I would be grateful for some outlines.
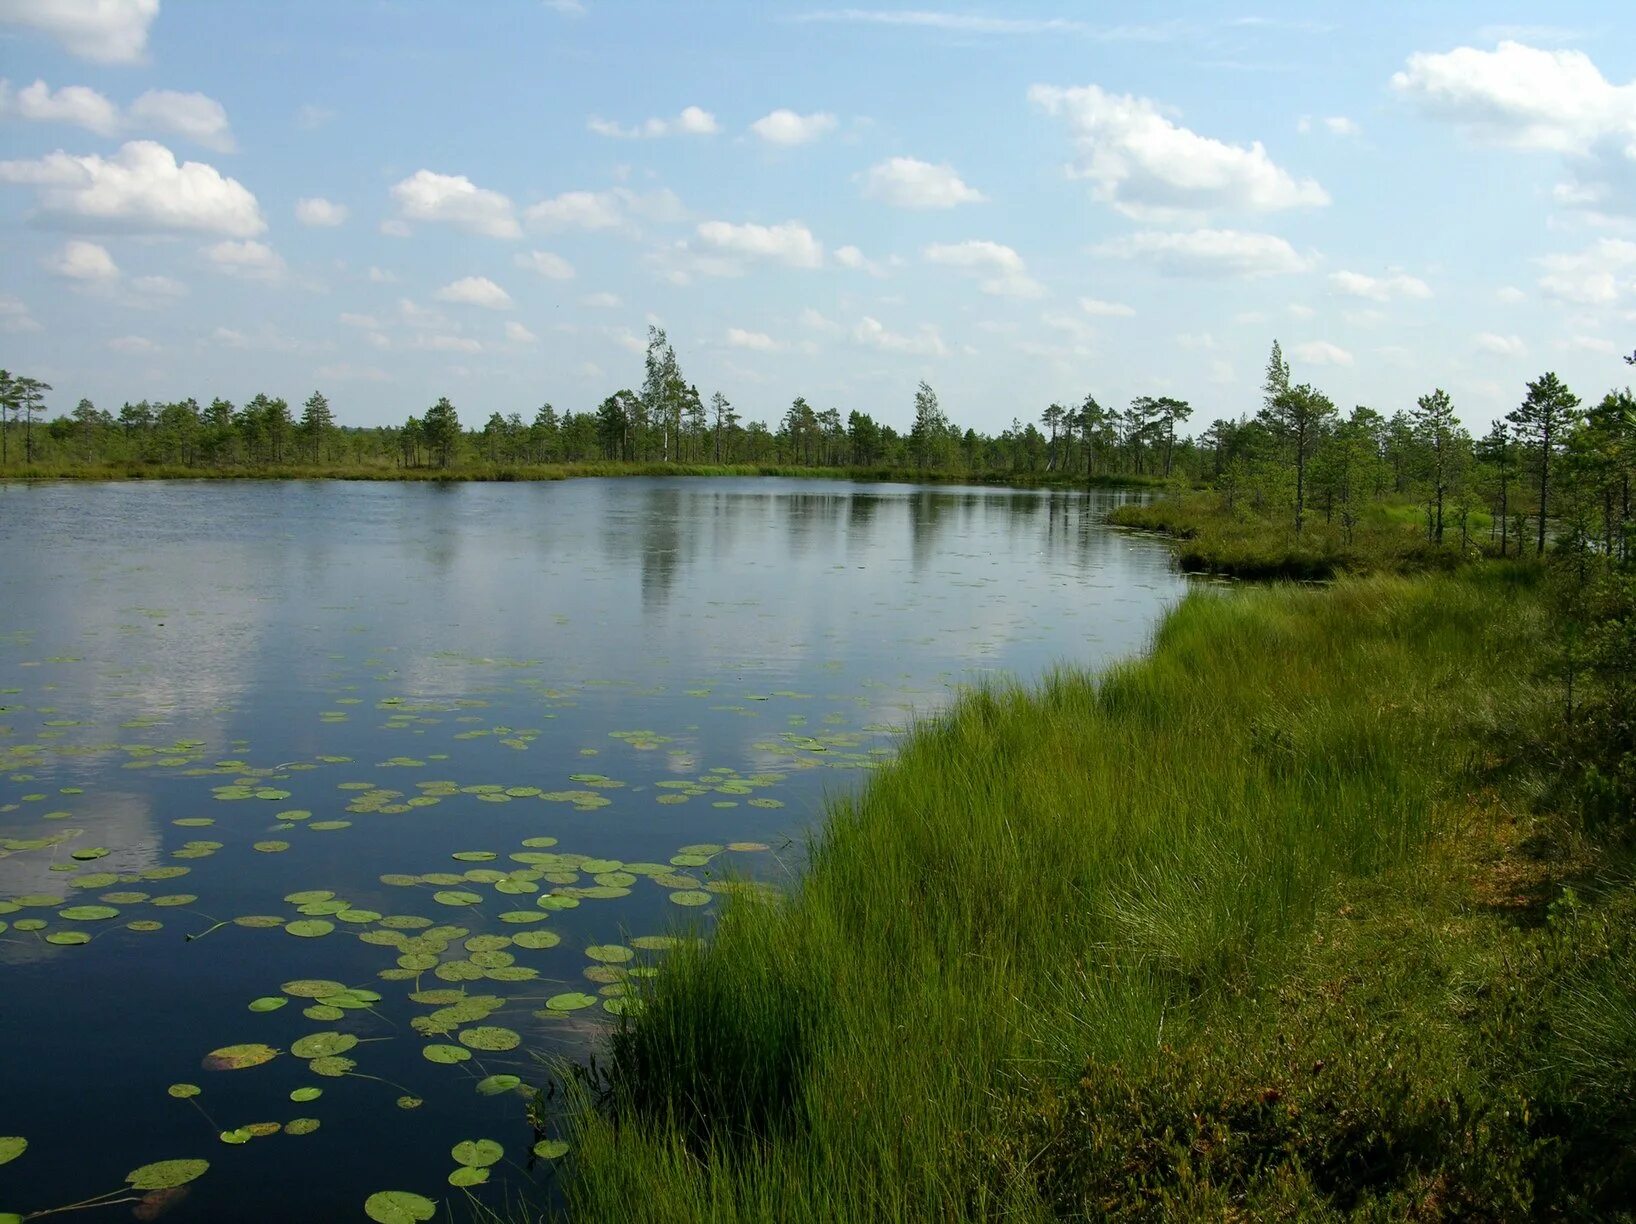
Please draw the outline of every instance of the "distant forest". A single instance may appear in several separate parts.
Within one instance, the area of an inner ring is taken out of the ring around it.
[[[1425,506],[1426,535],[1440,543],[1451,528],[1465,533],[1479,510],[1491,534],[1521,546],[1525,523],[1542,548],[1552,491],[1563,479],[1593,487],[1606,524],[1631,521],[1631,454],[1636,448],[1636,404],[1628,389],[1609,392],[1589,408],[1551,372],[1527,384],[1517,408],[1476,439],[1459,422],[1449,395],[1435,389],[1390,415],[1363,405],[1344,413],[1315,386],[1294,383],[1276,340],[1268,362],[1260,411],[1217,421],[1190,438],[1182,431],[1194,414],[1189,402],[1169,396],[1138,397],[1122,410],[1088,395],[1078,404],[1051,403],[1039,415],[991,436],[949,421],[932,387],[921,381],[913,399],[913,424],[905,434],[859,410],[816,409],[799,396],[775,424],[745,419],[719,391],[706,401],[685,376],[663,329],[650,328],[642,387],[610,394],[594,410],[577,412],[543,404],[531,415],[493,413],[480,427],[462,422],[456,406],[445,397],[399,426],[361,427],[338,424],[326,396],[316,391],[299,407],[261,393],[239,406],[224,399],[125,403],[116,415],[84,399],[69,413],[45,417],[47,384],[0,370],[0,465],[13,476],[38,468],[139,464],[211,471],[271,469],[385,469],[466,471],[594,462],[886,470],[944,476],[1118,480],[1213,485],[1227,501],[1260,512],[1288,508],[1297,526],[1310,515],[1347,529],[1371,502],[1414,500]]]

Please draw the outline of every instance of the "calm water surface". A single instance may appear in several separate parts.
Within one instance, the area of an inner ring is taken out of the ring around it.
[[[708,923],[735,888],[775,887],[799,866],[801,834],[820,818],[824,796],[858,787],[890,755],[905,724],[946,705],[960,686],[1003,675],[1030,680],[1063,659],[1092,666],[1137,651],[1181,587],[1161,546],[1102,525],[1118,496],[789,481],[630,480],[517,485],[217,484],[0,485],[0,1135],[27,1138],[26,1152],[0,1167],[0,1214],[50,1209],[123,1188],[129,1171],[154,1160],[202,1159],[211,1167],[165,1207],[166,1220],[358,1220],[370,1192],[408,1189],[464,1211],[468,1192],[491,1204],[529,1185],[548,1195],[557,1163],[534,1156],[527,1091],[545,1080],[536,1054],[585,1055],[616,1020],[626,971],[664,965],[651,936]],[[487,1137],[505,1148],[484,1187],[450,1187],[454,1144]],[[278,1052],[259,1065],[215,1070],[211,1052],[244,1044]],[[233,1144],[220,1133],[301,1118],[318,1122]],[[150,1205],[126,1202],[64,1218],[152,1218]]]

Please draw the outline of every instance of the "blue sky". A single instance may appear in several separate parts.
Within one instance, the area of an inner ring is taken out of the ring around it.
[[[1130,5],[1000,4],[938,8],[543,0],[206,3],[201,0],[0,0],[0,365],[46,379],[59,412],[86,396],[115,412],[123,400],[326,392],[344,423],[394,423],[448,394],[468,423],[549,402],[580,411],[641,378],[641,340],[650,321],[666,327],[691,381],[770,421],[796,396],[906,425],[917,380],[930,380],[954,420],[993,431],[1054,401],[1174,393],[1194,403],[1196,424],[1253,411],[1270,341],[1280,339],[1300,381],[1389,412],[1442,385],[1474,431],[1518,402],[1524,380],[1552,368],[1588,398],[1627,378],[1619,354],[1636,348],[1636,28],[1625,4]]]

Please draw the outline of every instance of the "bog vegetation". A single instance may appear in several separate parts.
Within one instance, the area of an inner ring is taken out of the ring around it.
[[[580,1107],[570,1206],[576,1218],[601,1220],[1220,1219],[1626,1219],[1636,1196],[1636,892],[1631,888],[1636,804],[1636,587],[1629,494],[1636,444],[1630,395],[1613,392],[1588,412],[1553,375],[1529,383],[1521,407],[1480,445],[1464,434],[1438,391],[1396,422],[1359,410],[1343,421],[1318,391],[1290,384],[1275,349],[1263,413],[1215,431],[1212,488],[1153,505],[1133,517],[1177,532],[1200,565],[1272,574],[1339,573],[1332,585],[1197,590],[1163,623],[1150,656],[1098,677],[1065,670],[1040,691],[982,690],[917,732],[900,758],[856,798],[835,803],[798,888],[783,904],[740,903],[650,986],[601,1066],[571,1076]]]

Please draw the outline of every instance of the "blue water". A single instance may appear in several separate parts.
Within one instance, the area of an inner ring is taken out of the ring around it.
[[[204,1220],[351,1220],[374,1190],[409,1189],[462,1211],[468,1193],[491,1205],[522,1188],[548,1197],[561,1163],[531,1157],[534,1141],[556,1133],[548,1107],[530,1123],[530,1091],[548,1079],[538,1056],[587,1057],[617,1018],[621,969],[663,967],[664,953],[627,942],[684,926],[704,932],[738,878],[776,887],[795,869],[825,796],[856,788],[892,754],[906,724],[945,706],[962,686],[1004,676],[1032,679],[1062,661],[1091,666],[1138,651],[1182,586],[1159,543],[1107,529],[1102,516],[1122,495],[763,480],[636,479],[530,484],[175,483],[0,485],[0,924],[0,1135],[27,1138],[28,1150],[0,1168],[0,1213],[44,1210],[122,1189],[127,1172],[154,1160],[205,1159],[209,1171],[163,1202],[123,1203],[70,1218]],[[429,1036],[410,1024],[439,1006],[409,999],[418,989],[490,996],[492,1014]],[[334,1020],[307,1017],[317,1001],[281,990],[293,979],[326,979],[383,996]],[[320,1076],[289,1046],[317,1030],[359,1036],[350,1075]],[[422,1057],[428,1043],[457,1045],[474,1023],[511,1030],[520,1044],[447,1066]],[[483,1187],[451,1188],[453,1144],[494,1138],[507,1152]],[[260,1042],[279,1054],[244,1070],[206,1069],[207,1053]],[[223,1142],[224,1130],[316,1118],[318,1130]],[[329,892],[348,914],[303,914],[290,893]],[[405,967],[398,959],[426,919],[438,937]],[[551,948],[489,945],[544,929],[561,937]],[[585,953],[611,944],[635,953],[613,969]],[[334,927],[319,937],[294,937],[283,926],[307,918]],[[482,1078],[512,1074],[517,1089],[480,1095]],[[118,911],[98,920],[61,915],[84,904]],[[586,1007],[556,1012],[546,999],[588,995]],[[443,905],[436,893],[474,893],[475,905]],[[287,1005],[259,1014],[250,1000],[284,995]],[[166,1093],[173,1083],[200,1087],[192,1102]],[[313,1102],[288,1100],[304,1084],[324,1090]],[[553,892],[574,908],[540,908]]]

